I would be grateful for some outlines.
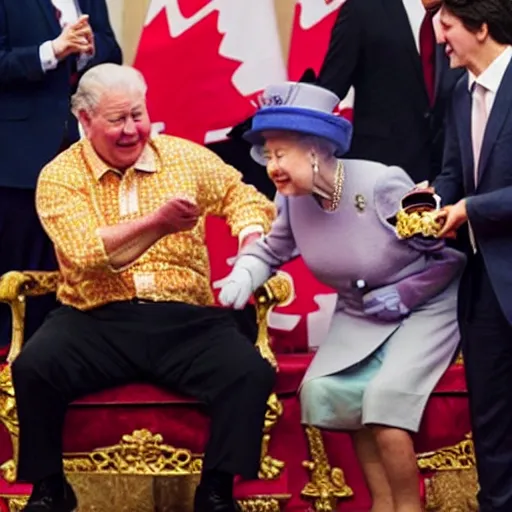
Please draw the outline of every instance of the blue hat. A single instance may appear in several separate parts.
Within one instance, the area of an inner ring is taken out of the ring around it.
[[[352,134],[352,124],[342,117],[333,114],[334,109],[339,105],[340,101],[337,95],[319,86],[307,83],[297,82],[286,82],[281,84],[268,86],[264,91],[260,99],[261,108],[254,115],[251,129],[244,133],[243,138],[253,144],[251,155],[258,163],[264,164],[262,156],[262,148],[265,142],[262,133],[266,131],[288,131],[315,136],[328,140],[336,147],[336,156],[340,157],[349,150]]]

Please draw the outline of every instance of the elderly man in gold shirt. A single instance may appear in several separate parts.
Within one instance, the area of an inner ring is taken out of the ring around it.
[[[198,398],[209,406],[212,418],[210,437],[206,450],[202,477],[195,499],[195,512],[232,512],[240,510],[233,499],[233,476],[254,478],[257,474],[266,401],[276,379],[273,370],[238,329],[231,312],[213,306],[204,224],[206,214],[225,216],[233,234],[242,240],[267,231],[275,214],[274,206],[254,188],[242,183],[240,174],[207,149],[186,140],[163,135],[150,138],[150,124],[145,101],[146,85],[140,73],[131,67],[106,64],[91,69],[82,78],[71,105],[87,136],[49,163],[40,174],[36,195],[37,209],[44,228],[54,243],[62,275],[57,294],[63,306],[52,313],[26,346],[12,367],[20,424],[19,479],[35,484],[26,512],[72,512],[78,503],[62,472],[61,432],[67,405],[79,396],[134,380],[144,379]],[[233,417],[234,409],[244,412]]]

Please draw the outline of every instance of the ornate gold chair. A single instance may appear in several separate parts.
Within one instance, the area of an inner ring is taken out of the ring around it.
[[[141,512],[145,510],[187,510],[202,465],[201,452],[207,432],[208,422],[200,404],[186,397],[167,392],[150,385],[135,383],[84,398],[71,405],[64,432],[65,468],[81,499],[81,510],[121,510]],[[13,334],[7,362],[13,362],[22,348],[26,297],[55,292],[59,276],[58,272],[10,272],[0,277],[0,301],[10,305],[13,319]],[[0,438],[3,447],[0,451],[1,471],[5,483],[2,495],[9,497],[12,511],[22,506],[23,500],[14,484],[16,475],[18,428],[14,390],[12,384],[9,364],[0,368],[0,420],[6,430]],[[269,450],[271,432],[282,413],[282,405],[275,393],[269,398],[264,433],[260,471],[261,487],[256,483],[251,486],[257,490],[255,497],[250,486],[242,490],[241,503],[246,510],[280,510],[280,503],[290,497],[285,493],[265,492],[265,481],[276,480],[283,471],[284,463],[271,457]],[[270,347],[267,326],[268,313],[274,306],[288,299],[292,291],[290,283],[283,275],[273,277],[254,294],[258,321],[257,346],[263,356],[276,366],[277,360]],[[11,450],[5,443],[10,437]]]

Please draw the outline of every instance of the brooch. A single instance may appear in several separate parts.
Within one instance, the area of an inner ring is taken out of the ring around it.
[[[365,210],[366,206],[366,201],[365,197],[361,194],[356,194],[355,199],[355,205],[356,209],[360,212],[362,212]]]

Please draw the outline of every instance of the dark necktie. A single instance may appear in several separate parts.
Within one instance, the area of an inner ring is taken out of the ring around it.
[[[433,18],[431,13],[427,11],[424,18],[421,26],[419,39],[420,53],[426,90],[428,95],[431,107],[434,103],[435,99],[435,53],[436,43],[433,25]]]

